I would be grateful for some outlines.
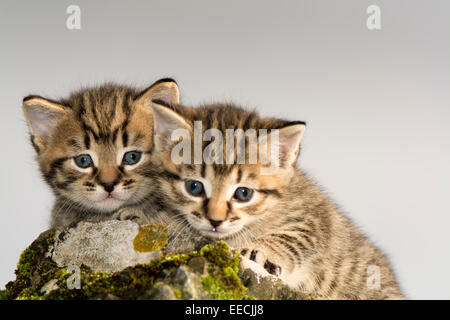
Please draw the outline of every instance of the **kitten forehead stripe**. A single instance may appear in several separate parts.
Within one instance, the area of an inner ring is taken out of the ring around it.
[[[282,197],[279,191],[275,189],[257,189],[257,191],[266,195],[272,195],[278,198],[280,198]]]
[[[237,179],[236,183],[240,183],[240,182],[242,178],[242,169],[240,168],[239,167],[237,175]]]
[[[85,134],[84,139],[85,148],[88,149],[90,149],[90,138],[88,134]]]
[[[122,134],[122,142],[124,147],[127,147],[128,145],[128,135],[126,131],[125,130]]]

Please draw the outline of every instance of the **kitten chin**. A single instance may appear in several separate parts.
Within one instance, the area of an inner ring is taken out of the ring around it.
[[[187,220],[192,227],[194,229],[203,236],[209,238],[217,240],[223,240],[227,241],[237,237],[237,236],[243,229],[244,225],[220,225],[216,227],[212,226],[206,220],[201,222],[197,221],[193,221],[192,219],[187,218]],[[227,222],[224,223],[227,224]]]
[[[194,224],[191,224],[193,228],[197,230],[203,236],[218,240],[226,240],[232,238],[239,232],[239,230],[235,231],[222,231],[220,227],[216,228],[212,227],[208,229],[196,227]]]
[[[96,203],[93,204],[96,210],[103,212],[112,212],[117,210],[123,206],[124,205],[124,201],[114,198],[108,196],[108,197],[103,200],[95,202]]]

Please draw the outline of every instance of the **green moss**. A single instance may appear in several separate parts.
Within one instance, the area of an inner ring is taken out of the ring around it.
[[[208,274],[202,280],[203,288],[216,299],[223,300],[227,300],[256,299],[248,294],[248,290],[242,283],[238,275],[239,267],[239,253],[237,252],[233,253],[225,242],[221,241],[214,246],[208,245],[201,249],[201,255],[207,259],[210,263],[208,270]]]
[[[26,277],[31,277],[32,266],[36,256],[36,252],[32,249],[29,247],[26,249],[21,253],[17,267],[17,272]]]
[[[186,265],[193,257],[204,257],[207,262],[207,273],[201,281],[206,292],[210,294],[216,299],[253,299],[248,293],[247,289],[242,283],[238,275],[239,265],[239,253],[231,251],[226,242],[219,242],[214,245],[206,245],[199,251],[194,251],[188,254],[183,254],[164,256],[160,259],[152,261],[148,264],[131,267],[117,273],[95,272],[83,264],[80,268],[81,289],[68,289],[67,284],[69,279],[72,275],[67,269],[58,267],[50,258],[46,257],[49,247],[54,244],[54,232],[50,231],[42,234],[21,254],[16,271],[16,280],[7,284],[6,293],[2,291],[2,297],[10,299],[29,300],[50,299],[54,300],[67,299],[94,299],[112,295],[118,298],[135,299],[145,294],[160,279],[164,278],[167,272],[182,265]],[[41,292],[41,288],[52,279],[57,279],[57,289],[46,294]],[[179,300],[182,296],[182,291],[175,289],[174,294]]]
[[[54,229],[50,229],[45,236],[45,241],[48,247],[53,246],[55,242],[54,238],[55,232],[55,230]]]
[[[68,281],[72,274],[68,273],[66,269],[58,269],[54,276],[58,281],[59,289],[49,293],[45,298],[54,300],[67,299],[95,299],[107,295],[111,295],[131,299],[135,298],[145,290],[152,286],[155,277],[154,273],[140,267],[125,269],[124,271],[116,273],[94,272],[88,267],[83,265],[80,269],[81,289],[69,289],[67,286]]]
[[[59,289],[48,294],[45,299],[91,299],[109,294],[119,298],[134,299],[143,294],[152,287],[155,282],[162,274],[163,270],[177,267],[181,265],[185,265],[193,256],[199,256],[198,252],[194,252],[189,255],[185,254],[166,256],[159,260],[154,260],[146,265],[137,265],[116,273],[94,272],[86,266],[81,266],[81,289],[68,289],[66,284],[69,277],[71,276],[66,269],[58,269],[54,274],[54,278],[58,279]],[[177,297],[181,297],[181,291],[178,296],[175,292]]]
[[[7,300],[7,295],[6,290],[0,290],[0,300]]]
[[[44,297],[39,296],[33,289],[29,288],[25,288],[16,298],[16,300],[44,300]]]
[[[33,249],[33,244],[22,253],[16,272],[16,280],[7,285],[9,299],[30,299],[34,300],[39,299],[92,299],[106,295],[113,295],[120,298],[133,299],[138,297],[153,286],[154,282],[161,274],[164,270],[180,266],[186,264],[194,256],[198,256],[199,252],[194,252],[188,255],[184,254],[167,256],[159,260],[154,260],[150,263],[146,265],[138,265],[116,273],[96,272],[92,271],[89,267],[83,265],[80,269],[81,289],[71,289],[67,288],[67,283],[69,278],[72,274],[67,272],[67,268],[59,268],[53,262],[49,262],[44,259],[44,263],[36,261],[36,253]],[[57,279],[58,289],[46,294],[40,293],[40,288],[52,279]],[[38,283],[32,284],[33,275],[38,272],[40,276]]]
[[[181,299],[182,298],[182,294],[180,290],[178,289],[174,289],[173,291],[177,299]]]
[[[40,296],[33,292],[45,281],[50,272],[55,268],[56,264],[49,258],[44,256],[48,251],[50,246],[54,244],[54,230],[50,230],[43,233],[27,248],[21,253],[17,267],[15,271],[16,279],[14,282],[9,282],[6,286],[6,294],[8,299],[14,299],[22,296],[30,299]]]
[[[158,260],[154,260],[147,265],[146,266],[151,269],[157,271],[161,271],[168,268],[177,267],[181,265],[186,265],[192,257],[199,256],[199,253],[196,251],[191,252],[193,253],[187,254],[182,254],[165,256],[162,258]]]

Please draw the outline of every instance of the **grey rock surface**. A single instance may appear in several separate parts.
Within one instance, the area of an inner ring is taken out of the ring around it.
[[[86,222],[80,222],[75,227],[71,227],[56,231],[55,236],[55,242],[51,257],[60,267],[72,265],[79,266],[83,264],[95,271],[116,272],[135,265],[148,263],[153,259],[158,258],[162,255],[160,250],[152,252],[138,252],[134,250],[133,241],[139,230],[139,225],[130,221],[122,221],[112,220],[100,223]]]

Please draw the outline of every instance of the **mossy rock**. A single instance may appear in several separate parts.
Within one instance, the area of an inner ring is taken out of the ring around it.
[[[226,243],[221,241],[205,245],[188,253],[161,255],[159,259],[154,259],[145,264],[140,264],[128,267],[118,272],[109,272],[93,271],[89,266],[81,265],[75,273],[66,266],[59,266],[52,258],[51,254],[55,244],[55,230],[50,230],[43,233],[21,254],[16,271],[16,280],[9,282],[6,286],[6,291],[0,291],[0,299],[35,299],[40,300],[53,299],[168,299],[304,299],[308,296],[292,290],[279,281],[268,280],[262,281],[250,270],[241,270],[240,257],[238,252],[231,249]],[[79,271],[79,289],[74,281],[77,271]]]

